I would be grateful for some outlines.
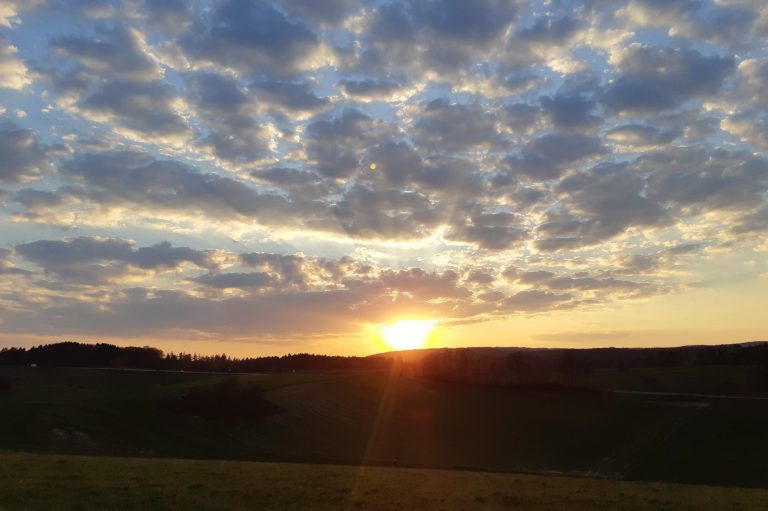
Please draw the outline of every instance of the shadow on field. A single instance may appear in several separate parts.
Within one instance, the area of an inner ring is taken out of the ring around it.
[[[186,394],[178,398],[165,400],[164,404],[169,410],[179,413],[197,415],[209,420],[230,419],[258,419],[268,417],[282,411],[281,407],[265,399],[262,390],[242,383],[235,377],[231,377],[213,385],[193,388]]]

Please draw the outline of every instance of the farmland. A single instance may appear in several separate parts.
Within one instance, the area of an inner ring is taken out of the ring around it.
[[[768,487],[768,475],[762,468],[768,453],[764,432],[768,426],[768,409],[762,401],[710,400],[675,397],[616,395],[598,391],[517,389],[433,382],[378,373],[339,372],[291,373],[276,375],[223,375],[157,372],[38,368],[5,368],[1,375],[13,384],[11,390],[0,391],[0,403],[6,419],[0,423],[0,449],[43,453],[149,457],[248,460],[351,464],[572,474],[624,479],[741,486]],[[260,413],[236,413],[238,408],[256,407]],[[218,404],[215,413],[206,413],[210,402]],[[179,405],[193,401],[193,408]]]

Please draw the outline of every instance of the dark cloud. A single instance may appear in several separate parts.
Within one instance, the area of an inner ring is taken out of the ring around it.
[[[178,35],[190,29],[193,23],[192,14],[190,10],[190,3],[185,0],[145,0],[143,6],[147,13],[147,21],[150,25],[167,34],[172,35]]]
[[[500,116],[503,123],[517,134],[524,134],[530,131],[535,127],[541,116],[541,112],[539,108],[525,103],[517,103],[505,106]]]
[[[397,142],[389,141],[371,149],[367,154],[369,161],[376,164],[376,171],[383,174],[388,183],[396,185],[401,185],[417,177],[423,171],[423,161],[418,151],[408,144],[404,142]]]
[[[497,212],[495,213],[480,213],[464,218],[464,225],[454,225],[447,234],[446,238],[475,244],[481,248],[492,250],[502,250],[511,248],[527,238],[527,230],[524,226],[520,216],[506,212]]]
[[[615,111],[640,113],[675,108],[687,100],[716,94],[720,89],[725,79],[734,69],[734,58],[729,56],[706,56],[693,49],[671,49],[646,46],[635,43],[618,53],[615,64],[618,77],[608,86],[603,99],[606,106]]]
[[[753,25],[759,17],[759,12],[747,2],[730,4],[724,2],[711,4],[690,0],[671,2],[660,0],[632,0],[625,12],[632,22],[642,25],[669,29],[669,34],[682,39],[711,42],[735,49],[742,47],[753,34]]]
[[[218,157],[231,162],[247,163],[265,157],[270,151],[270,136],[266,128],[258,124],[255,118],[257,111],[257,101],[232,77],[211,73],[188,77],[189,98],[201,119],[206,123],[209,132],[199,139],[198,143],[201,147],[210,149]]]
[[[386,239],[412,239],[430,234],[439,224],[442,216],[433,203],[424,195],[417,192],[394,189],[381,190],[373,189],[360,185],[355,185],[331,208],[341,226],[348,235],[357,238]]]
[[[551,133],[531,140],[521,151],[519,155],[512,156],[507,159],[507,163],[512,171],[536,179],[544,180],[557,178],[570,166],[586,158],[602,154],[607,151],[599,138],[579,133]]]
[[[109,29],[103,28],[97,30],[98,39],[71,36],[53,39],[50,44],[52,48],[62,55],[71,59],[84,68],[102,74],[133,81],[142,80],[147,81],[158,80],[161,76],[161,70],[155,61],[149,57],[145,51],[145,43],[141,34],[136,29],[129,29],[118,25]]]
[[[414,179],[420,189],[434,197],[441,195],[444,199],[455,202],[464,198],[473,199],[485,193],[484,186],[481,173],[477,170],[477,161],[452,156],[438,157],[433,156],[423,167],[420,172]]]
[[[763,201],[762,194],[768,187],[768,163],[764,158],[740,151],[734,152],[691,147],[689,148],[671,148],[639,158],[636,164],[639,168],[649,172],[648,187],[648,196],[660,201],[673,203],[695,211],[722,209],[743,210],[756,206]]]
[[[186,165],[170,160],[157,160],[145,153],[136,151],[126,151],[97,154],[84,154],[62,163],[61,170],[63,175],[86,186],[85,190],[74,190],[70,191],[94,202],[108,206],[139,206],[146,212],[179,212],[217,219],[241,221],[260,221],[274,225],[300,225],[302,221],[311,221],[316,214],[325,215],[324,208],[311,202],[297,203],[280,195],[260,192],[240,181],[215,174],[203,174]]]
[[[189,57],[196,61],[231,68],[247,74],[273,73],[279,75],[293,74],[305,68],[317,67],[315,63],[309,62],[319,48],[320,41],[310,27],[300,21],[287,18],[282,12],[267,2],[253,2],[249,0],[227,0],[219,3],[208,24],[183,36],[182,46]]]
[[[445,99],[436,99],[421,105],[419,110],[412,131],[417,142],[429,150],[441,150],[451,152],[456,152],[474,149],[484,149],[493,148],[503,144],[503,140],[497,132],[495,117],[479,104],[464,104],[452,103]]]
[[[358,14],[361,8],[370,3],[369,0],[325,0],[321,3],[314,0],[283,0],[283,3],[288,10],[301,18],[323,24],[335,25],[341,22],[348,16]]]
[[[500,40],[516,15],[515,2],[504,0],[479,0],[469,4],[460,0],[416,0],[408,2],[383,4],[375,11],[367,33],[368,46],[363,58],[383,70],[394,65],[399,69],[432,69],[444,72],[454,72],[464,69],[469,62],[480,59]]]
[[[17,245],[14,250],[26,260],[40,266],[47,273],[51,273],[66,281],[71,281],[81,284],[100,284],[121,278],[128,273],[127,266],[143,270],[163,270],[176,269],[183,263],[188,262],[200,267],[212,269],[218,265],[213,261],[211,252],[197,250],[186,247],[174,247],[168,242],[162,242],[155,245],[136,249],[130,241],[112,238],[79,237],[60,240],[43,240]]]
[[[39,177],[50,167],[49,153],[51,149],[41,144],[36,133],[32,130],[21,128],[12,122],[0,119],[0,181],[14,183]]]
[[[290,111],[295,111],[312,112],[324,109],[330,104],[329,99],[316,96],[312,91],[311,85],[307,82],[260,81],[255,83],[250,86],[260,100],[268,104],[284,108]]]
[[[121,134],[134,138],[181,145],[190,137],[191,131],[182,112],[183,102],[179,92],[165,80],[163,70],[151,55],[142,33],[137,29],[115,25],[111,28],[97,28],[95,36],[89,37],[72,36],[53,39],[50,43],[51,48],[71,66],[43,72],[50,79],[63,101],[71,105],[71,109],[92,121],[115,124]]]
[[[558,210],[548,212],[546,218],[536,231],[541,236],[536,245],[541,250],[555,250],[595,244],[611,238],[625,231],[631,226],[660,226],[667,222],[667,215],[661,204],[645,196],[644,190],[645,184],[641,177],[632,173],[629,167],[622,165],[610,165],[606,164],[594,168],[587,172],[576,173],[562,180],[558,187],[563,206]]]
[[[572,94],[565,93],[552,96],[546,96],[541,99],[541,105],[555,127],[561,129],[570,129],[574,128],[585,129],[600,123],[602,119],[592,113],[597,106],[594,100],[581,94]]]
[[[315,120],[307,125],[304,140],[308,159],[316,168],[321,175],[332,178],[340,178],[347,177],[355,171],[361,168],[361,160],[364,150],[370,148],[394,133],[393,128],[383,121],[377,120],[357,110],[349,109],[334,117]]]
[[[161,82],[112,81],[105,84],[81,102],[80,106],[92,116],[105,117],[145,137],[157,137],[179,141],[185,140],[190,134],[190,130],[175,104],[179,99],[173,88]]]
[[[563,49],[577,35],[582,27],[581,23],[573,17],[551,15],[535,16],[531,24],[519,25],[507,42],[504,54],[500,56],[500,62],[504,71],[519,71],[530,67],[548,56],[553,49]]]

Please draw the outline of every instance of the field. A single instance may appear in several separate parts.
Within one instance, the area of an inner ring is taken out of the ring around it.
[[[582,478],[400,468],[246,462],[108,458],[0,453],[0,511],[39,510],[189,510],[294,510],[299,511],[361,509],[373,511],[398,510],[450,511],[471,509],[532,511],[595,510],[638,511],[664,510],[687,511],[756,510],[768,507],[768,492],[759,490],[613,481]]]
[[[766,379],[765,368],[761,366],[727,365],[704,365],[698,366],[635,368],[623,371],[615,370],[595,370],[590,373],[589,385],[595,388],[655,392],[667,392],[722,395],[767,396],[768,390],[762,382]]]
[[[12,383],[12,389],[0,391],[0,449],[45,453],[180,458],[285,461],[551,473],[598,476],[607,478],[768,488],[768,471],[764,470],[768,452],[768,406],[762,401],[619,395],[603,392],[522,390],[439,383],[367,373],[298,373],[278,375],[228,375],[71,369],[1,368],[0,376]],[[205,409],[212,402],[225,408]]]

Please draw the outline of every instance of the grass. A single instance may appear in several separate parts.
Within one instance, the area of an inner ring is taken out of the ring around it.
[[[273,463],[111,458],[0,453],[0,511],[65,510],[208,510],[351,510],[390,511],[418,509],[423,511],[482,510],[552,511],[583,510],[651,511],[673,509],[677,511],[754,510],[768,507],[768,490],[709,487],[513,474],[397,468]]]
[[[734,366],[720,365],[699,366],[636,368],[623,371],[615,370],[595,370],[590,373],[589,385],[595,388],[640,391],[724,395],[767,395],[768,369],[763,366],[738,365]]]
[[[241,388],[259,391],[257,401],[249,391],[242,407],[265,400],[274,405],[269,414],[225,414],[211,420],[193,414],[176,412],[164,403],[220,384],[228,375],[56,369],[0,369],[0,375],[13,381],[12,391],[0,391],[0,449],[46,453],[181,458],[313,462],[443,468],[456,468],[600,475],[626,479],[768,488],[768,471],[764,470],[768,452],[768,405],[758,402],[618,395],[596,392],[518,390],[490,387],[444,384],[366,373],[302,373],[237,376]]]

